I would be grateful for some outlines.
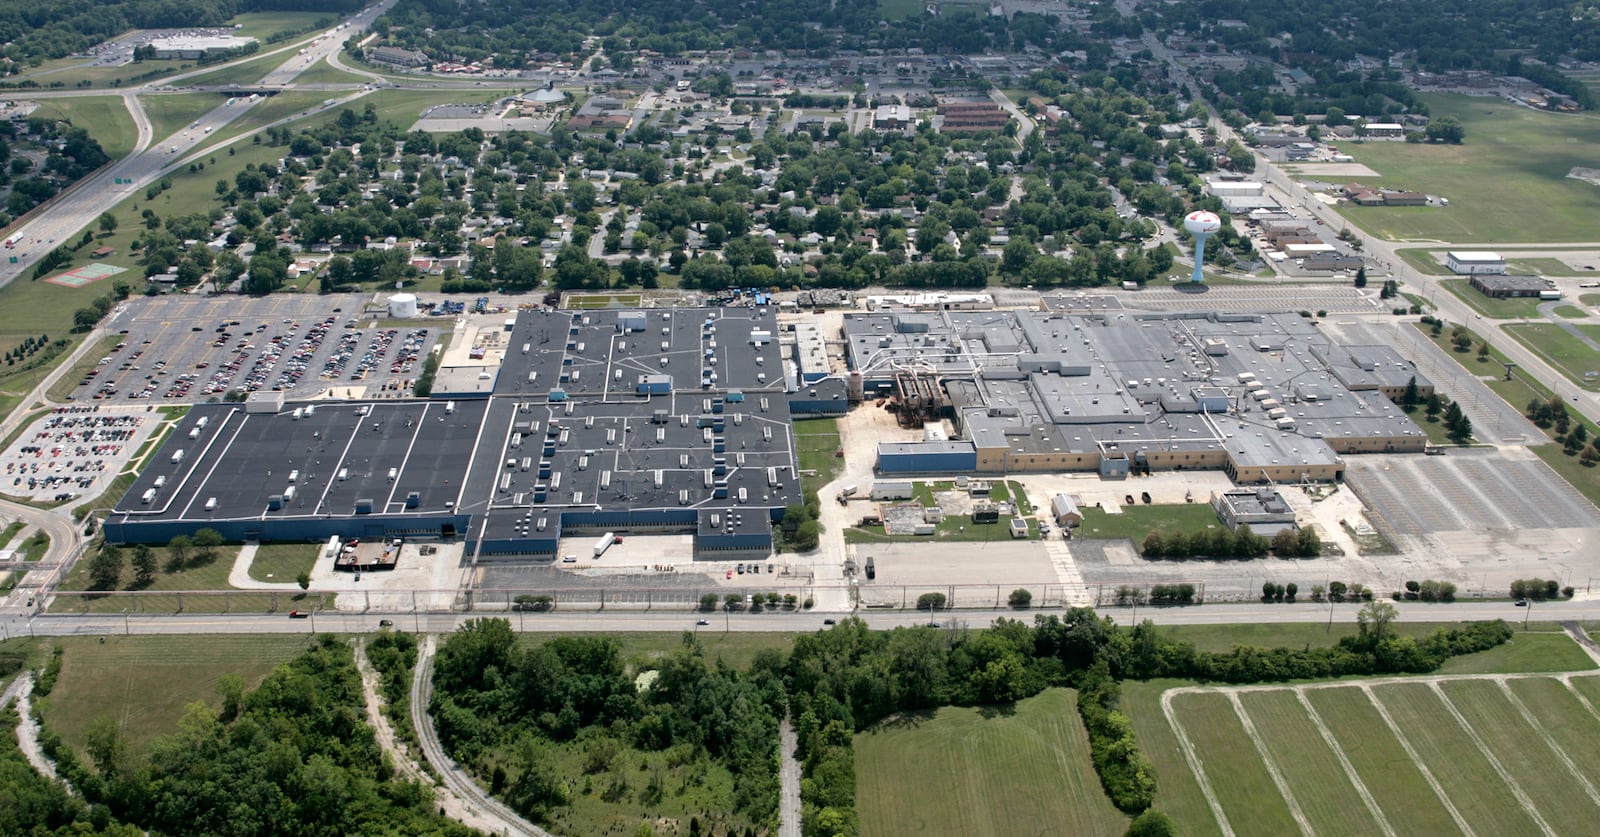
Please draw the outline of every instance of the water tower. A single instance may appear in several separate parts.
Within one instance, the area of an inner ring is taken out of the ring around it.
[[[1194,283],[1202,283],[1204,278],[1202,270],[1206,241],[1221,229],[1221,219],[1214,213],[1202,210],[1189,213],[1184,220],[1184,228],[1195,237],[1194,259],[1195,267],[1190,280]]]

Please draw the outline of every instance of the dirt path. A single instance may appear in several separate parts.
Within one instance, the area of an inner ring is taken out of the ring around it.
[[[802,837],[801,766],[796,758],[797,738],[790,720],[786,717],[780,723],[780,823],[778,837]]]
[[[412,719],[425,756],[441,778],[444,786],[477,816],[487,819],[494,824],[484,830],[492,833],[533,837],[552,837],[549,833],[523,819],[508,807],[488,795],[444,752],[427,710],[432,688],[432,662],[436,638],[428,635],[420,645],[411,691]]]
[[[20,720],[16,730],[19,748],[31,766],[42,775],[52,779],[60,779],[53,763],[42,751],[39,745],[39,724],[31,714],[30,699],[33,683],[32,673],[26,672],[17,677],[0,696],[0,707],[14,700]],[[70,784],[62,780],[70,792],[75,793]]]
[[[379,677],[365,654],[364,645],[358,642],[355,647],[355,660],[361,676],[365,707],[368,723],[373,727],[378,744],[389,756],[398,771],[408,779],[432,788],[435,794],[435,801],[448,817],[470,827],[493,834],[501,824],[495,820],[478,815],[465,803],[447,788],[442,787],[415,762],[404,743],[398,740],[388,719],[383,713]]]

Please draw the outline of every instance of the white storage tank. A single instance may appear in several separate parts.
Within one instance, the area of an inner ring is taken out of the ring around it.
[[[388,309],[390,318],[403,319],[415,318],[418,314],[417,296],[410,293],[397,293],[388,298]]]

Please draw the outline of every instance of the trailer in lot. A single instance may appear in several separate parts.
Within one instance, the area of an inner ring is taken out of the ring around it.
[[[598,559],[608,550],[610,546],[616,543],[620,543],[621,539],[612,532],[607,532],[597,541],[593,547],[593,558]]]

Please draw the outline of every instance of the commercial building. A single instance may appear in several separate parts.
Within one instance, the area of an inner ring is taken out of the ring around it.
[[[1546,297],[1554,299],[1560,299],[1560,292],[1551,288],[1546,281],[1536,276],[1492,274],[1476,274],[1470,274],[1468,282],[1471,286],[1490,298],[1533,298]]]
[[[1448,251],[1446,255],[1446,265],[1453,272],[1459,275],[1486,274],[1504,274],[1507,269],[1506,260],[1497,253],[1484,251]]]
[[[773,315],[763,308],[519,313],[507,338],[510,345],[488,398],[287,404],[279,393],[241,405],[201,405],[193,408],[105,522],[106,537],[114,542],[159,542],[209,526],[236,540],[325,541],[328,537],[467,539],[470,553],[484,560],[507,557],[554,558],[561,538],[612,532],[692,533],[697,557],[765,556],[772,549],[772,525],[801,495],[789,408],[792,383],[786,379]]]
[[[194,60],[205,56],[219,54],[242,48],[256,42],[255,38],[228,36],[200,36],[161,38],[153,39],[149,44],[154,50],[154,57],[158,59]]]
[[[428,65],[432,61],[424,52],[389,46],[380,46],[371,48],[366,51],[366,56],[369,61],[403,67],[415,67]]]
[[[1423,392],[1433,384],[1388,346],[1340,346],[1296,314],[1150,313],[1062,308],[1039,312],[897,312],[845,315],[846,359],[868,397],[897,398],[909,371],[936,378],[948,402],[918,405],[954,425],[960,438],[879,445],[878,469],[885,474],[1093,470],[1110,479],[1158,469],[1223,469],[1241,483],[1339,479],[1344,471],[1342,452],[1422,451],[1426,435],[1385,395],[1399,393],[1414,379]]]

